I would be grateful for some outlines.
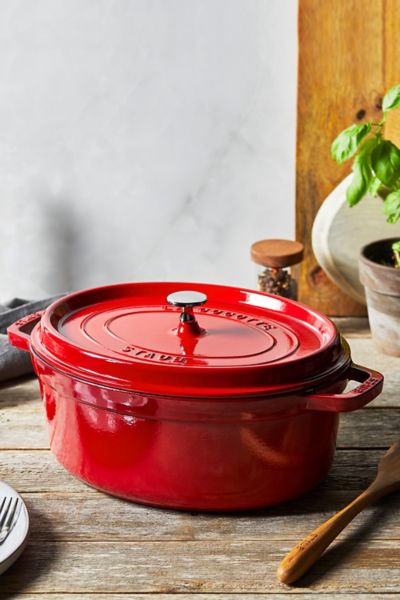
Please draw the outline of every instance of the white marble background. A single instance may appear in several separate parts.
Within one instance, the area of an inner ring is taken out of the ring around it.
[[[0,0],[0,301],[15,296],[33,297],[105,283],[132,280],[171,280],[204,281],[253,286],[257,278],[248,254],[251,241],[266,237],[291,237],[294,233],[294,174],[297,0]]]

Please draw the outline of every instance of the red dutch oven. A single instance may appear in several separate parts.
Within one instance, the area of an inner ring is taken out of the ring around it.
[[[72,473],[89,484],[114,495],[157,506],[201,510],[235,510],[265,506],[285,501],[309,490],[326,475],[334,455],[339,413],[359,409],[381,393],[383,375],[352,363],[348,345],[328,318],[297,302],[249,290],[205,284],[155,283],[135,283],[108,286],[74,293],[55,302],[44,312],[26,317],[8,328],[9,338],[14,345],[30,352],[39,380],[50,430],[50,445],[58,460]],[[350,379],[360,383],[354,390],[343,392]]]

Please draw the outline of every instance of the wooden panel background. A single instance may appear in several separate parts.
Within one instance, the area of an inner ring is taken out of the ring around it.
[[[331,316],[357,316],[365,314],[365,308],[340,291],[328,278],[316,262],[311,246],[311,230],[314,218],[322,201],[350,170],[350,165],[339,166],[330,157],[330,143],[344,127],[358,121],[381,119],[381,102],[384,90],[400,81],[400,0],[299,0],[299,54],[296,204],[296,237],[305,243],[305,258],[299,271],[299,299]],[[388,121],[386,134],[397,143],[400,139],[400,114],[393,113]]]

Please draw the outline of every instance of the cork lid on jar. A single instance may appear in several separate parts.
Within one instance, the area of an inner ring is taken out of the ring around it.
[[[304,252],[304,247],[302,243],[296,241],[280,239],[269,239],[257,241],[251,245],[251,258],[257,264],[272,268],[284,268],[298,263],[302,261]]]

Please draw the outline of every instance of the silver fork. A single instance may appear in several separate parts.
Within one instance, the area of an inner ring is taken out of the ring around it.
[[[0,545],[4,542],[8,536],[16,522],[17,518],[16,519],[17,510],[19,506],[20,502],[18,497],[9,497],[5,496],[2,500],[0,504]]]

